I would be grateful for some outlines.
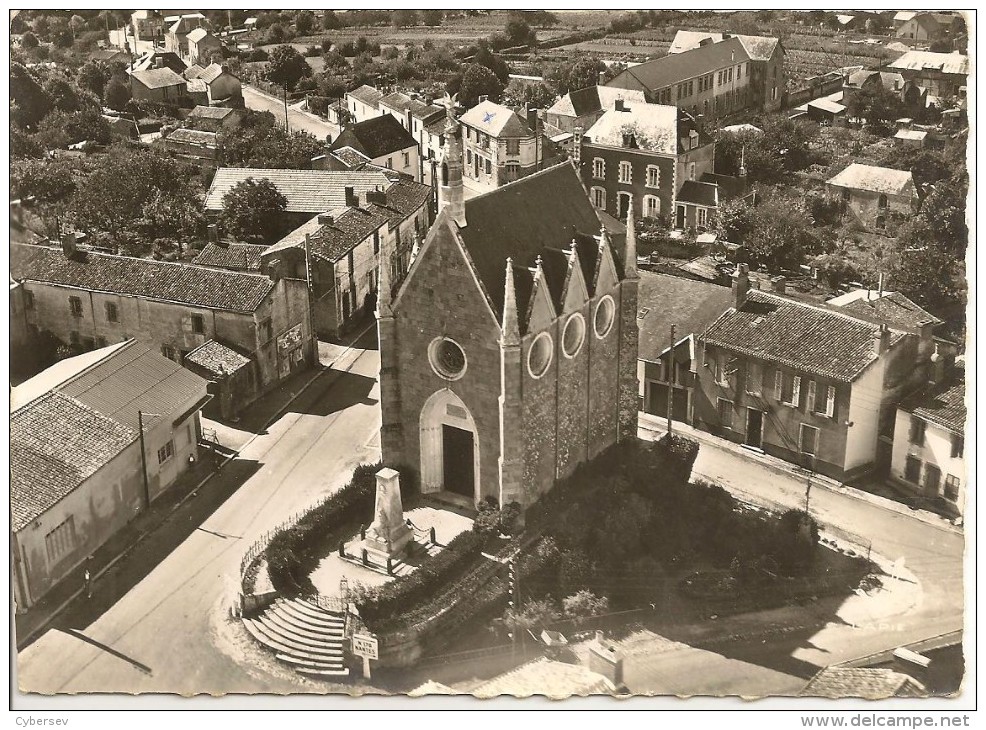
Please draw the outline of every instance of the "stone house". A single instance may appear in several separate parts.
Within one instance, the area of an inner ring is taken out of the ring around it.
[[[243,108],[242,88],[240,80],[225,67],[217,63],[213,63],[204,68],[194,65],[187,69],[184,75],[188,82],[189,93],[197,105],[230,107],[235,109]]]
[[[212,132],[221,132],[236,129],[240,124],[243,112],[227,107],[214,107],[206,105],[198,105],[191,110],[186,118],[187,122],[196,129]]]
[[[384,94],[375,88],[366,84],[346,93],[345,100],[353,122],[358,123],[380,116],[379,103]]]
[[[165,18],[167,29],[165,36],[165,50],[176,54],[182,58],[187,58],[189,54],[188,41],[188,35],[197,29],[212,30],[210,22],[200,13],[196,12],[174,16],[169,16]]]
[[[480,103],[464,113],[459,119],[464,153],[464,177],[487,187],[496,187],[524,177],[536,171],[543,160],[544,148],[532,120],[523,120],[514,110],[482,98]]]
[[[575,160],[593,206],[619,219],[625,218],[631,203],[637,218],[670,216],[676,210],[677,194],[686,180],[697,180],[713,170],[714,141],[692,117],[674,106],[617,100],[612,109],[607,111],[583,134],[576,132]]]
[[[194,160],[201,160],[213,162],[219,158],[220,146],[217,133],[195,129],[179,128],[162,138],[161,143],[167,149],[176,155]]]
[[[854,163],[827,181],[827,186],[845,202],[848,213],[869,231],[886,232],[892,215],[908,217],[916,212],[919,200],[911,172]]]
[[[187,95],[187,83],[184,78],[167,67],[142,70],[137,70],[130,73],[134,98],[147,101],[170,104],[177,104],[181,98]]]
[[[624,241],[614,242],[605,231],[569,161],[508,184],[488,194],[463,200],[462,159],[455,119],[447,119],[440,212],[400,288],[381,280],[377,314],[381,357],[382,452],[384,464],[419,479],[422,492],[442,495],[472,506],[489,496],[502,505],[515,501],[526,507],[580,464],[619,440],[636,438],[637,277],[632,224]]]
[[[422,99],[399,92],[394,92],[381,98],[379,102],[379,112],[390,114],[401,123],[417,142],[421,167],[421,174],[417,179],[430,185],[437,186],[435,182],[437,161],[444,145],[443,129],[446,112],[445,107],[434,104],[428,96]]]
[[[30,607],[113,535],[169,488],[198,456],[200,410],[209,399],[206,381],[163,357],[152,345],[132,339],[61,362],[13,389],[10,438],[10,497],[15,600],[19,611]]]
[[[905,11],[897,13],[894,19],[895,34],[897,38],[920,42],[929,42],[948,38],[955,34],[961,26],[961,19],[955,12],[924,12]]]
[[[742,264],[733,282],[734,305],[698,336],[693,413],[693,426],[843,481],[889,464],[889,452],[878,436],[904,393],[925,376],[934,346],[931,321],[921,324],[917,334],[853,316],[838,309],[793,299],[784,295],[782,279],[774,292],[750,290],[746,266]]]
[[[697,180],[685,180],[678,192],[675,201],[673,225],[677,229],[703,232],[713,227],[720,206],[728,200],[736,198],[754,198],[755,194],[749,190],[745,177],[736,177],[706,172]]]
[[[165,26],[164,17],[160,11],[152,10],[136,10],[131,15],[131,25],[134,36],[138,41],[150,41],[156,45],[162,44],[164,40]]]
[[[577,126],[581,127],[583,131],[588,129],[608,110],[613,108],[616,101],[622,99],[629,103],[633,102],[644,103],[644,91],[609,87],[602,84],[568,92],[545,111],[545,123],[565,133],[574,133]]]
[[[948,99],[960,95],[960,89],[966,86],[969,69],[969,57],[958,52],[942,53],[912,50],[905,53],[886,67],[888,71],[900,73],[908,81],[913,81],[916,85],[928,89],[929,94],[940,100]]]
[[[186,37],[187,55],[185,60],[190,64],[196,64],[207,63],[211,58],[212,54],[222,49],[222,42],[205,28],[199,27],[190,31]]]
[[[211,340],[250,356],[252,385],[240,406],[245,405],[298,370],[315,363],[308,294],[304,280],[283,277],[275,279],[268,276],[78,250],[68,242],[62,248],[17,244],[11,245],[11,276],[25,287],[27,324],[33,332],[48,331],[62,342],[86,350],[135,337],[154,346],[167,358],[181,364],[189,353]]]
[[[422,175],[418,143],[408,130],[390,113],[347,126],[342,132],[326,149],[330,153],[347,148],[354,149],[365,157],[373,164],[408,176],[420,183]]]
[[[917,116],[926,108],[928,91],[907,80],[900,73],[872,70],[859,70],[848,75],[844,82],[842,104],[849,106],[854,96],[864,90],[871,90],[880,86],[897,96],[903,106],[904,113],[911,118]]]

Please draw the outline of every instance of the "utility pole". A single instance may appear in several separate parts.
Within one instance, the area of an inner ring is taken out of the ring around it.
[[[666,374],[666,378],[668,390],[667,407],[667,416],[668,436],[672,435],[673,431],[673,406],[674,384],[674,359],[675,333],[676,329],[675,324],[671,324],[670,329],[670,343],[668,361],[668,366]]]
[[[811,477],[809,476],[807,479],[807,483],[805,499],[805,510],[806,516],[809,512],[810,498],[810,493],[812,485]]]
[[[517,616],[519,612],[519,602],[517,599],[517,579],[514,560],[512,556],[508,561],[509,591],[510,598],[508,602],[509,607],[513,610],[514,615]],[[519,629],[516,625],[512,632],[512,659],[516,659],[517,642]]]
[[[141,468],[144,492],[144,505],[145,509],[149,509],[150,504],[149,485],[147,471],[147,465],[143,424],[143,411],[137,410],[141,460]]]

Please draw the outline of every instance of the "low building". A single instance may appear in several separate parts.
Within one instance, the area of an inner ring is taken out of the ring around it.
[[[533,119],[523,120],[513,109],[482,99],[478,104],[464,113],[459,119],[464,153],[464,177],[487,187],[498,187],[512,181],[520,179],[538,170],[543,160],[544,150]]]
[[[888,455],[879,438],[882,424],[890,420],[902,396],[926,377],[933,348],[932,321],[921,326],[918,335],[852,316],[825,305],[812,304],[784,296],[783,279],[776,279],[774,292],[750,290],[746,266],[742,264],[733,281],[734,305],[698,337],[697,384],[693,399],[693,426],[843,481],[879,468]]]
[[[133,98],[141,100],[171,104],[176,104],[187,95],[187,81],[168,67],[132,71],[130,75],[132,80]]]
[[[895,34],[897,38],[920,42],[930,42],[947,39],[954,36],[962,27],[962,18],[955,12],[902,12],[895,15]]]
[[[345,99],[353,122],[358,123],[380,116],[379,103],[385,94],[371,86],[364,85],[346,93]]]
[[[111,66],[120,65],[126,66],[130,63],[131,59],[130,55],[124,50],[116,48],[107,48],[93,51],[90,55],[91,60],[104,63]]]
[[[63,248],[15,244],[11,245],[11,276],[25,287],[27,323],[34,333],[46,331],[63,343],[84,351],[134,337],[154,345],[164,356],[181,364],[187,354],[212,339],[250,355],[255,387],[242,406],[297,371],[316,362],[307,287],[304,279],[268,276],[78,250],[67,243]]]
[[[928,132],[924,130],[908,129],[900,129],[895,134],[893,138],[896,144],[905,147],[922,148],[928,145]]]
[[[418,143],[408,130],[390,113],[347,126],[342,132],[328,147],[328,153],[347,147],[351,148],[365,156],[374,164],[406,175],[417,181],[421,182],[421,170]]]
[[[675,210],[674,225],[676,229],[704,232],[713,227],[721,205],[730,200],[737,198],[754,198],[755,194],[750,190],[745,178],[709,173],[705,173],[697,180],[685,180],[675,198]]]
[[[186,120],[193,128],[205,131],[214,132],[229,131],[238,127],[242,117],[242,111],[226,107],[215,107],[204,105],[198,105],[189,112]]]
[[[167,68],[180,75],[184,74],[188,66],[177,53],[161,50],[156,48],[138,56],[128,68],[132,71],[137,71],[148,70],[158,68]]]
[[[838,101],[826,98],[820,98],[808,102],[805,106],[805,115],[808,120],[815,122],[823,126],[844,126],[847,122],[847,107]]]
[[[19,610],[32,606],[62,579],[173,484],[198,457],[198,443],[201,432],[199,411],[209,399],[206,381],[160,355],[153,346],[132,339],[63,361],[13,389],[10,438],[11,505],[15,601]]]
[[[190,94],[195,102],[201,105],[243,108],[244,104],[240,79],[219,63],[213,63],[204,68],[192,66],[185,73],[185,77],[188,81]]]
[[[258,272],[261,270],[261,256],[268,246],[258,244],[218,241],[220,242],[209,242],[191,262],[196,265],[233,271]]]
[[[912,81],[917,85],[927,89],[929,94],[940,99],[946,99],[960,95],[960,87],[966,86],[969,72],[969,56],[958,52],[944,53],[911,50],[905,53],[886,68],[890,71],[898,72],[908,81]]]
[[[161,143],[170,151],[179,156],[195,160],[204,160],[212,162],[218,160],[220,147],[217,133],[194,129],[180,128],[173,131],[163,138]]]
[[[564,133],[574,133],[576,127],[581,127],[583,131],[588,129],[609,109],[613,108],[616,101],[620,99],[630,102],[645,102],[644,92],[640,90],[624,89],[598,85],[568,92],[545,111],[545,123]]]
[[[186,37],[187,55],[186,61],[191,64],[209,63],[216,52],[221,52],[223,46],[222,41],[211,33],[206,28],[201,27],[193,29]]]
[[[913,117],[923,112],[927,105],[928,91],[907,80],[900,73],[865,69],[856,71],[848,75],[844,81],[842,103],[847,106],[851,104],[854,96],[864,91],[874,90],[880,87],[893,94],[900,100],[906,114]]]
[[[848,214],[852,216],[869,231],[886,232],[892,215],[908,217],[915,213],[919,200],[911,172],[856,163],[852,164],[827,181],[827,186],[845,202]]]

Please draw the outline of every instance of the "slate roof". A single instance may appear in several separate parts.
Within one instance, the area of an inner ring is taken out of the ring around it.
[[[13,532],[18,532],[69,494],[137,439],[137,431],[102,415],[73,398],[56,391],[49,392],[12,413],[10,419],[10,506]]]
[[[366,191],[387,187],[391,181],[388,175],[378,170],[366,171],[336,171],[252,168],[219,168],[206,196],[205,208],[209,210],[221,210],[223,196],[237,184],[249,178],[270,180],[287,200],[287,212],[315,214],[345,206],[345,187],[353,187],[356,193],[362,196]]]
[[[676,326],[676,337],[678,341],[690,335],[700,334],[732,305],[733,298],[731,288],[662,273],[656,273],[644,270],[639,272],[638,313],[647,310],[642,317],[638,315],[639,337],[639,359],[655,362],[669,347],[669,325],[673,322]]]
[[[252,360],[233,349],[214,340],[209,340],[201,346],[190,352],[185,357],[186,363],[192,363],[217,376],[231,374],[240,369],[249,365]]]
[[[187,34],[187,39],[192,42],[197,42],[210,34],[205,28],[199,27],[193,30]]]
[[[163,62],[164,66],[179,74],[183,73],[187,70],[187,65],[176,53],[167,51],[155,50],[139,56],[132,66],[132,70],[155,70],[155,62],[158,58]]]
[[[868,165],[858,163],[854,163],[827,181],[829,185],[886,194],[899,195],[906,194],[909,188],[912,196],[917,196],[914,190],[912,172]]]
[[[372,86],[363,85],[347,93],[347,96],[351,96],[364,103],[375,108],[378,107],[380,101],[384,94]]]
[[[907,398],[900,404],[902,409],[959,435],[964,433],[966,421],[965,388],[964,376],[941,384],[930,385]]]
[[[846,85],[856,88],[860,88],[873,77],[878,77],[882,85],[887,89],[893,91],[898,90],[903,87],[905,80],[902,75],[898,73],[884,72],[863,69],[854,72],[850,74]]]
[[[199,93],[206,94],[208,90],[206,82],[200,78],[192,78],[187,83],[187,92],[190,94]]]
[[[548,109],[546,113],[564,116],[579,117],[596,112],[612,108],[618,98],[630,101],[645,102],[645,97],[642,91],[603,86],[591,86],[583,89],[571,91],[563,96]]]
[[[230,115],[234,113],[234,109],[226,107],[215,107],[200,105],[196,105],[188,115],[189,118],[201,118],[217,120],[223,120]]]
[[[467,225],[459,232],[498,318],[502,316],[506,258],[511,257],[519,273],[516,278],[519,311],[524,311],[521,299],[525,280],[521,274],[534,264],[536,256],[546,249],[568,249],[575,237],[578,241],[580,258],[584,271],[588,271],[587,285],[591,286],[599,243],[592,237],[601,231],[601,224],[572,164],[567,161],[498,188],[493,191],[464,201]]]
[[[868,299],[864,296],[860,296],[840,305],[836,304],[843,311],[854,316],[871,321],[881,322],[898,329],[914,332],[924,323],[929,321],[936,325],[942,321],[899,292],[885,292],[882,297],[876,292],[872,292],[872,296]],[[832,305],[834,300],[830,300],[827,304]],[[861,295],[867,290],[860,290]]]
[[[267,276],[225,271],[186,264],[157,261],[80,250],[72,259],[66,257],[61,248],[11,243],[10,251],[11,276],[19,281],[28,280],[93,291],[109,292],[157,300],[178,302],[199,307],[253,313],[275,286]]]
[[[310,255],[333,263],[339,260],[360,243],[368,238],[377,230],[388,223],[389,215],[373,206],[365,208],[345,207],[330,212],[333,219],[332,223],[321,223],[317,217],[306,223],[267,249],[265,256],[282,250],[304,246],[307,234]]]
[[[184,78],[167,67],[133,71],[131,76],[149,89],[155,89],[176,86],[184,86],[186,82]]]
[[[220,64],[214,63],[206,67],[198,77],[207,84],[211,84],[225,72],[223,68]]]
[[[440,114],[443,119],[446,115],[446,108],[433,104],[429,104],[413,98],[401,92],[394,92],[382,97],[379,101],[379,106],[384,106],[403,113],[409,111],[417,120],[432,121]]]
[[[717,207],[718,203],[717,186],[713,183],[691,180],[686,180],[682,186],[676,197],[676,202],[708,207]]]
[[[877,359],[874,353],[874,343],[881,326],[828,309],[767,292],[751,290],[743,307],[727,311],[700,336],[702,340],[758,359],[787,366],[799,371],[850,383]],[[893,346],[904,337],[902,333],[891,331],[889,345]]]
[[[261,267],[261,255],[268,247],[260,244],[236,243],[221,243],[209,242],[194,259],[192,263],[199,266],[204,266],[237,271],[259,271]]]
[[[850,697],[874,700],[900,696],[917,696],[925,694],[924,686],[908,675],[885,668],[867,668],[833,667],[825,668],[815,675],[799,694],[803,696],[822,697],[836,699]]]
[[[180,128],[171,132],[165,139],[169,141],[185,143],[206,146],[217,146],[217,133],[201,130],[197,130],[185,128]]]
[[[541,657],[486,682],[473,689],[472,694],[479,698],[488,698],[504,695],[519,697],[528,697],[534,695],[543,695],[550,698],[564,698],[572,696],[585,696],[595,694],[610,694],[615,691],[614,685],[605,677],[579,664],[570,664]]]
[[[623,133],[634,133],[638,149],[676,155],[678,144],[678,109],[672,106],[639,102],[631,102],[625,105],[626,111],[608,110],[593,124],[585,134],[594,144],[623,147]]]
[[[718,42],[651,60],[623,71],[609,86],[625,74],[637,79],[646,89],[653,91],[661,89],[684,80],[695,78],[728,66],[751,60],[741,40],[733,37]]]
[[[740,35],[735,35],[743,45],[751,60],[764,61],[769,60],[779,43],[779,39],[771,37]],[[678,30],[669,49],[667,54],[677,54],[698,47],[700,42],[705,39],[710,39],[715,43],[721,42],[724,34],[695,31]]]
[[[495,138],[531,137],[533,133],[517,113],[508,107],[487,100],[478,104],[464,113],[458,121]]]
[[[328,147],[329,152],[348,146],[353,148],[371,158],[377,158],[416,146],[416,142],[412,135],[389,113],[348,126]]]
[[[958,74],[965,75],[969,73],[969,56],[957,52],[949,53],[939,53],[927,51],[919,51],[913,50],[904,54],[888,66],[888,68],[901,71],[906,70],[910,71],[937,70],[947,74]]]

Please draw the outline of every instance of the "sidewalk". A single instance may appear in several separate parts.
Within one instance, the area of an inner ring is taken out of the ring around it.
[[[961,534],[962,530],[938,514],[924,510],[911,508],[897,501],[846,485],[824,475],[807,471],[803,468],[767,454],[758,452],[676,421],[673,426],[675,433],[688,437],[705,446],[729,452],[744,459],[758,464],[772,472],[800,480],[806,480],[810,477],[812,485],[843,494],[889,511],[916,519],[928,524]],[[667,420],[661,417],[639,411],[638,416],[638,437],[648,440],[657,440],[667,432]]]

